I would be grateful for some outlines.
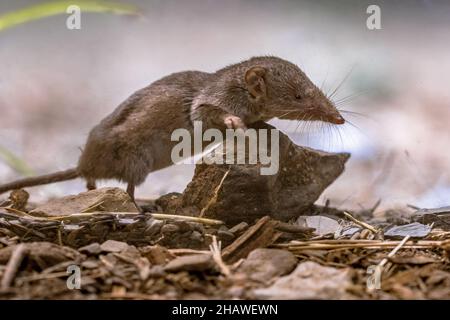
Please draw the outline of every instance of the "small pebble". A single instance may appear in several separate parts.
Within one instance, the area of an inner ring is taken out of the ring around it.
[[[230,241],[234,239],[235,237],[235,235],[231,232],[227,230],[228,231],[223,230],[219,230],[217,234],[220,239],[226,241]]]
[[[239,223],[229,230],[227,230],[234,234],[238,234],[245,231],[248,227],[248,223],[246,222],[243,222]]]
[[[86,246],[84,246],[78,249],[79,251],[83,253],[87,253],[92,255],[96,255],[102,252],[102,249],[99,243],[95,242],[96,243],[92,243]]]
[[[194,241],[199,242],[203,242],[204,238],[202,234],[201,233],[197,231],[193,231],[190,236],[190,238]]]
[[[112,252],[117,253],[123,251],[128,248],[129,245],[127,243],[119,241],[113,240],[107,240],[100,246],[102,251],[107,252]]]
[[[82,263],[82,267],[88,269],[93,269],[98,268],[99,264],[98,261],[94,260],[87,260],[83,262]]]

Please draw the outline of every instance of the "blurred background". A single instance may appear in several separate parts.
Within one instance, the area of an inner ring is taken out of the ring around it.
[[[141,17],[118,16],[110,14],[82,13],[82,30],[67,30],[65,14],[27,23],[0,32],[0,146],[4,153],[0,161],[0,183],[22,177],[24,172],[7,164],[6,149],[26,163],[28,173],[43,174],[75,166],[89,130],[133,92],[170,73],[190,69],[210,72],[256,55],[276,55],[296,63],[319,86],[324,82],[324,91],[332,92],[344,78],[335,99],[344,99],[340,108],[359,113],[345,115],[353,123],[333,128],[322,126],[299,126],[294,122],[274,120],[273,124],[300,144],[335,152],[346,151],[352,154],[344,173],[323,195],[318,203],[331,199],[331,205],[342,208],[369,207],[380,198],[384,207],[412,205],[426,207],[450,206],[450,17],[450,1],[415,1],[349,1],[177,0],[125,1],[138,6]],[[154,173],[137,190],[138,197],[154,197],[171,191],[182,191],[193,176],[193,166],[180,165]],[[80,179],[31,189],[33,201],[85,191],[84,182]],[[381,30],[369,30],[366,26],[367,8],[372,3],[381,7]],[[41,1],[5,0],[0,2],[0,15]],[[120,185],[112,181],[105,181],[102,186]]]

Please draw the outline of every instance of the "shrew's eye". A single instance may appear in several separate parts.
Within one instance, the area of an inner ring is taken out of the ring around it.
[[[295,97],[296,100],[301,100],[302,99],[302,95],[298,94],[296,94]]]

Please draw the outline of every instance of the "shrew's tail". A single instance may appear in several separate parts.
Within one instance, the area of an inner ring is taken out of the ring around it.
[[[28,187],[47,184],[69,180],[79,177],[79,174],[77,168],[72,168],[67,170],[55,172],[50,174],[33,177],[30,177],[14,181],[6,184],[0,185],[0,194],[12,190]]]

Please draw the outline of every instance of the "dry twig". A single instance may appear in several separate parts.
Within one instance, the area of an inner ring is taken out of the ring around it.
[[[1,283],[1,289],[4,290],[8,289],[11,285],[12,284],[17,273],[21,263],[26,254],[26,248],[24,244],[19,244],[12,253],[7,265]]]
[[[224,222],[220,220],[204,218],[188,216],[176,215],[168,214],[152,213],[152,217],[156,219],[163,220],[171,219],[178,220],[182,220],[191,222],[195,222],[207,225],[219,226],[224,224]]]
[[[369,230],[375,234],[376,234],[380,231],[379,230],[372,226],[366,223],[355,218],[347,212],[344,211],[343,213],[344,215],[355,223],[359,225],[364,228]]]
[[[212,256],[214,260],[218,266],[222,274],[226,276],[226,277],[230,276],[231,273],[229,267],[223,262],[222,257],[221,248],[221,244],[220,240],[218,243],[216,236],[214,234],[212,237],[212,242],[210,246],[209,247],[212,254]]]
[[[388,261],[389,258],[391,258],[403,247],[410,237],[408,234],[387,256],[387,257],[382,260],[378,265],[378,267],[382,268]]]

